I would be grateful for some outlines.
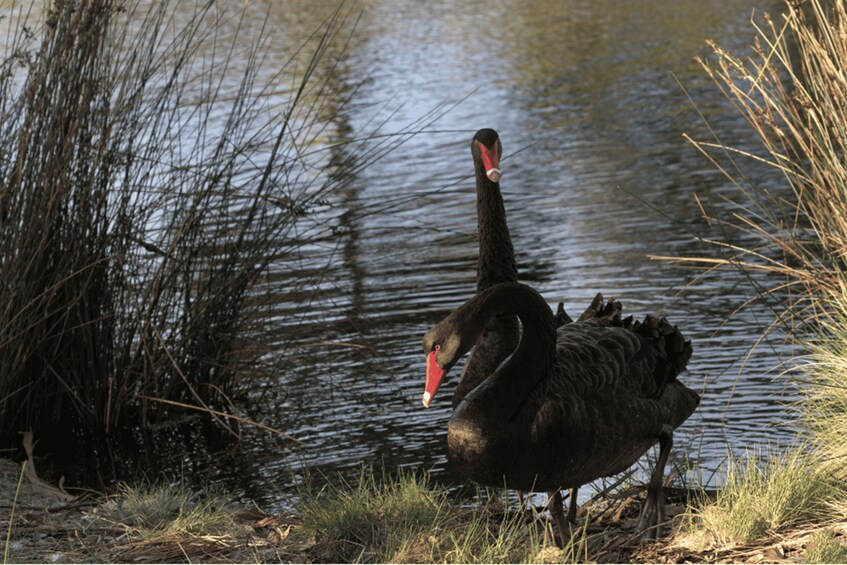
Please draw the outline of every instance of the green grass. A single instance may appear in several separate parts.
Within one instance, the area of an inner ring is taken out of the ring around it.
[[[585,530],[577,530],[564,551],[555,547],[544,523],[527,519],[523,513],[505,512],[501,501],[493,499],[470,508],[458,506],[450,500],[444,487],[429,487],[429,476],[401,470],[395,475],[377,474],[371,469],[363,469],[355,485],[328,486],[317,492],[307,491],[301,493],[300,511],[302,523],[301,533],[313,544],[309,559],[318,561],[365,562],[503,563],[516,562],[576,562],[585,560]]]
[[[732,459],[728,465],[725,482],[715,502],[706,502],[689,511],[685,526],[679,536],[689,544],[702,549],[710,546],[752,541],[769,534],[784,532],[803,524],[827,522],[844,516],[836,502],[847,494],[844,483],[834,476],[800,447],[783,453],[775,452],[764,462],[759,454],[751,453],[741,459]]]
[[[118,506],[121,517],[138,527],[144,535],[215,534],[225,532],[234,525],[230,509],[232,501],[229,496],[211,489],[194,491],[181,484],[171,485],[148,485],[131,486],[123,484],[119,486],[118,499]]]
[[[836,540],[836,536],[832,531],[823,530],[814,536],[811,549],[805,553],[805,563],[829,564],[834,563],[843,563],[847,562],[847,545],[840,543]]]

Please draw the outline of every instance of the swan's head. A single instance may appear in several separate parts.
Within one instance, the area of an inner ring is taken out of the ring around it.
[[[462,322],[461,309],[450,315],[437,325],[427,332],[423,339],[423,349],[426,356],[426,378],[425,391],[423,395],[423,403],[425,407],[429,406],[445,375],[456,363],[473,345],[478,337],[470,325]]]
[[[486,176],[491,182],[498,183],[502,175],[499,164],[500,159],[502,152],[502,147],[497,131],[487,128],[478,131],[473,138],[471,146],[475,161],[481,165]]]

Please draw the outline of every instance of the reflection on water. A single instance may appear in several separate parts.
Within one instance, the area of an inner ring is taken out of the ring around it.
[[[438,480],[455,480],[445,468],[445,439],[451,393],[443,392],[426,412],[420,405],[424,362],[419,340],[427,328],[474,293],[476,219],[469,139],[482,126],[499,130],[504,146],[502,187],[521,278],[536,287],[553,305],[561,299],[574,311],[598,291],[621,300],[628,314],[665,313],[692,339],[695,352],[684,380],[703,394],[701,407],[677,435],[677,452],[687,451],[709,474],[732,449],[792,441],[785,404],[795,393],[771,372],[783,351],[777,341],[744,358],[771,318],[766,309],[753,307],[727,320],[729,313],[752,296],[749,288],[730,275],[688,283],[692,273],[651,262],[646,255],[690,255],[708,252],[691,233],[708,234],[690,195],[695,192],[704,199],[726,188],[726,182],[681,138],[709,136],[678,80],[727,144],[752,144],[745,121],[735,116],[692,58],[706,53],[706,38],[741,53],[753,39],[749,19],[752,9],[778,11],[780,3],[769,0],[647,2],[587,1],[416,2],[369,0],[354,7],[363,11],[352,36],[336,36],[318,72],[327,81],[338,106],[324,110],[326,146],[316,154],[331,161],[346,180],[314,222],[327,236],[280,259],[268,282],[280,289],[275,311],[280,329],[279,352],[290,360],[277,383],[256,383],[251,416],[298,438],[300,448],[262,440],[222,465],[199,459],[181,466],[183,476],[210,476],[267,505],[285,505],[305,466],[326,474],[355,470],[361,463],[431,468]],[[316,27],[336,9],[333,2],[288,1],[249,4],[258,23],[267,9],[274,43],[260,69],[270,79]],[[375,164],[359,170],[361,154],[330,143],[411,128],[427,129]],[[321,272],[318,286],[300,284]],[[276,77],[276,85],[284,91],[287,77]],[[431,124],[434,113],[450,109]],[[779,182],[762,175],[758,182]]]

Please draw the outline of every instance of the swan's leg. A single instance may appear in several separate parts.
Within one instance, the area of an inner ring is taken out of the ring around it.
[[[577,509],[578,509],[577,499],[578,487],[574,487],[570,489],[569,498],[569,505],[567,517],[568,522],[572,524],[576,522]]]
[[[663,532],[663,525],[666,519],[663,489],[663,481],[664,471],[673,443],[673,430],[672,426],[664,425],[659,436],[660,450],[659,457],[649,483],[647,496],[638,523],[638,531],[642,531],[642,542],[659,539]]]
[[[566,540],[570,539],[570,527],[564,516],[564,507],[561,492],[558,488],[557,490],[549,493],[548,498],[548,509],[550,510],[553,521],[558,531],[558,535],[554,535],[554,539],[558,548],[563,548]]]

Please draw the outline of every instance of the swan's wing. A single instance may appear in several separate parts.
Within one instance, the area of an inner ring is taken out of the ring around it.
[[[592,444],[595,428],[605,430],[611,427],[615,418],[626,418],[632,411],[633,403],[650,402],[643,394],[645,374],[651,370],[642,353],[642,340],[630,331],[589,321],[569,324],[559,328],[555,361],[547,382],[535,391],[531,404],[536,408],[532,418],[531,435],[535,440],[556,445],[560,443],[571,447]],[[634,437],[641,436],[634,429]]]
[[[648,316],[642,321],[634,320],[630,317],[622,321],[622,327],[612,326],[604,320],[592,320],[565,325],[558,328],[557,353],[550,385],[554,387],[564,387],[578,394],[587,394],[594,390],[608,386],[625,388],[631,395],[644,398],[658,398],[668,384],[674,381],[677,375],[684,370],[692,353],[692,347],[679,330],[665,319]]]
[[[611,406],[616,403],[636,403],[641,407],[633,413],[644,414],[650,413],[656,400],[684,367],[691,354],[691,346],[676,329],[664,320],[649,318],[644,323],[631,324],[633,329],[613,327],[591,321],[568,324],[558,328],[556,357],[548,379],[532,394],[531,405],[535,407],[533,434],[546,430],[562,429],[562,426],[582,427],[599,416],[591,412],[598,410],[608,415],[617,411]]]
[[[642,345],[638,336],[626,330],[589,322],[577,322],[558,328],[557,348],[554,366],[548,384],[548,394],[568,394],[587,395],[594,391],[609,387],[621,387],[632,390],[641,388],[642,372],[639,361]]]

